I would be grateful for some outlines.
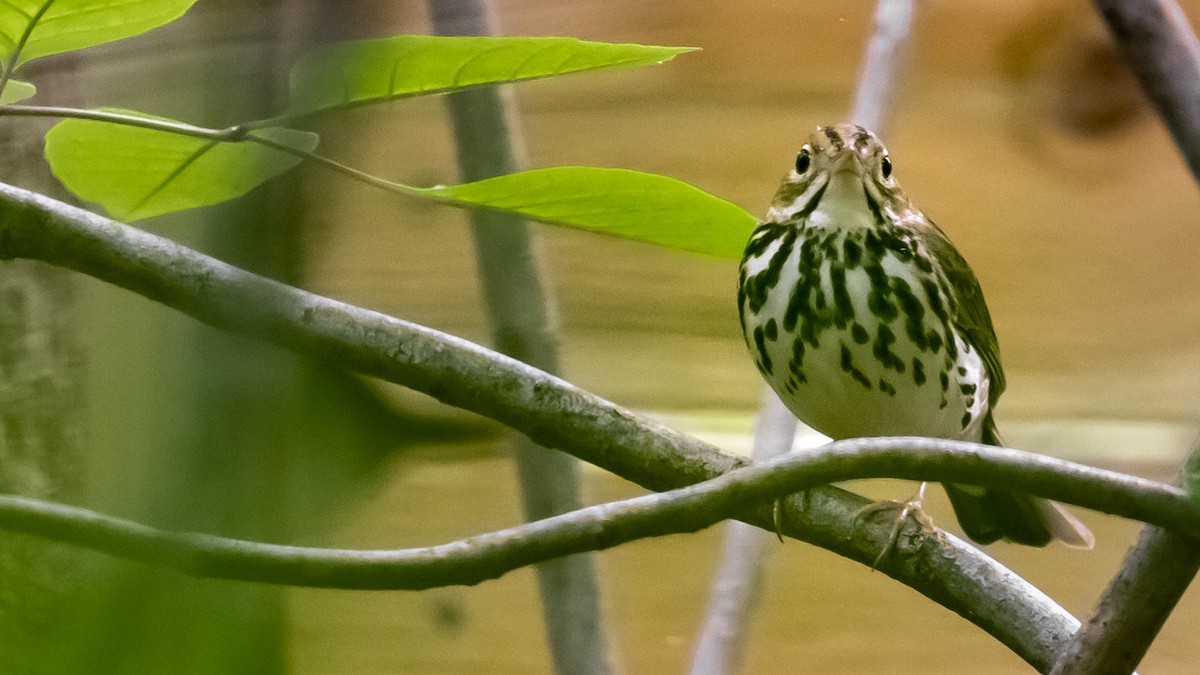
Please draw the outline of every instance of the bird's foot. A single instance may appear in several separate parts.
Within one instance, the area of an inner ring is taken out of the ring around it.
[[[894,523],[883,548],[872,564],[872,569],[876,569],[885,557],[895,548],[901,531],[910,516],[926,529],[933,529],[933,521],[923,509],[923,501],[927,484],[922,481],[915,495],[903,502],[892,500],[881,501],[865,506],[859,510],[855,517],[855,521],[869,517],[880,511],[898,511]]]

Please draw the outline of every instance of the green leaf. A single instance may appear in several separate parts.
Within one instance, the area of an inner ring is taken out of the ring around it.
[[[0,0],[0,60],[6,63],[15,51],[21,51],[16,65],[44,56],[88,47],[137,35],[180,18],[197,0]]]
[[[55,125],[46,135],[45,153],[54,174],[73,192],[81,198],[101,204],[117,219],[131,221],[196,207],[220,203],[238,197],[298,164],[302,158],[249,140],[235,143],[211,141],[163,131],[89,120],[67,119]],[[250,135],[308,152],[317,147],[318,137],[311,133],[276,127],[253,131]]]
[[[467,184],[419,189],[418,193],[459,206],[474,206],[518,214],[535,220],[595,231],[716,257],[739,259],[757,220],[740,207],[689,184],[669,177],[630,170],[592,167],[554,167],[506,175]]]
[[[33,96],[37,93],[37,89],[33,84],[21,81],[13,80],[9,80],[0,96],[0,104],[8,104],[18,102],[29,98]]]
[[[483,84],[521,81],[587,71],[662,63],[693,48],[687,48],[605,43],[558,37],[452,37],[406,35],[340,43],[318,49],[301,58],[291,72],[292,113],[300,114],[415,95],[442,93]]]

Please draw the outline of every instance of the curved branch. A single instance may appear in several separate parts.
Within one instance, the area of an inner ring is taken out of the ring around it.
[[[79,508],[13,496],[0,496],[0,528],[91,548],[119,557],[163,566],[196,576],[314,587],[366,590],[411,590],[454,585],[473,585],[527,565],[585,551],[602,550],[638,539],[697,531],[786,494],[841,480],[890,477],[1003,486],[1149,522],[1200,538],[1200,507],[1179,488],[1026,452],[971,443],[917,438],[875,438],[833,442],[818,452],[793,455],[738,469],[689,487],[598,505],[514,527],[436,546],[398,550],[341,550],[274,545],[193,533],[167,532]],[[921,530],[910,538],[937,540],[944,533]],[[981,587],[979,601],[990,591]]]
[[[1107,24],[1118,46],[1184,157],[1194,177],[1200,180],[1200,112],[1194,103],[1200,99],[1200,43],[1185,13],[1174,0],[1147,0],[1139,2],[1126,2],[1122,0],[1094,0],[1094,4]]]
[[[470,342],[414,324],[308,293],[246,272],[156,236],[19,188],[0,184],[0,257],[37,259],[88,274],[174,308],[218,328],[255,337],[426,393],[442,401],[500,421],[547,447],[559,449],[653,490],[664,490],[695,483],[729,471],[746,462],[701,442],[681,435],[545,373]],[[891,556],[877,568],[961,615],[993,635],[1035,666],[1047,664],[1079,623],[1033,587],[971,547],[953,540],[928,538],[922,546],[900,544],[900,555]],[[888,538],[887,528],[859,528],[856,514],[868,501],[838,488],[822,488],[784,502],[785,533],[869,565]],[[773,518],[768,506],[742,514],[748,522],[769,527]],[[976,594],[980,587],[994,593],[987,602],[980,602]]]
[[[1072,675],[1082,673],[1126,673],[1137,666],[1200,568],[1200,542],[1168,531],[1147,527],[1142,530],[1136,545],[1129,550],[1117,575],[1111,580],[1086,623],[1065,648],[1051,672],[1057,675]],[[1200,42],[1180,6],[1170,0],[1153,0],[1132,3],[1115,0],[1095,0],[1094,4],[1103,16],[1118,46],[1168,129],[1196,179],[1200,179],[1200,118],[1195,103],[1200,97]],[[1186,480],[1200,465],[1200,445],[1194,445],[1183,470]],[[1184,480],[1194,492],[1196,482]]]

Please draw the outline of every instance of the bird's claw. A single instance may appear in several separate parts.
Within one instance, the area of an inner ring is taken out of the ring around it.
[[[899,509],[892,528],[887,537],[885,545],[873,562],[871,568],[876,570],[879,565],[888,554],[895,549],[901,531],[910,516],[926,529],[933,529],[933,521],[923,509],[923,501],[927,483],[922,482],[916,494],[906,501],[887,500],[867,505],[860,509],[855,516],[855,523],[879,511]]]
[[[773,521],[774,531],[781,544],[784,543],[784,537],[782,533],[782,507],[784,498],[780,497],[773,502]],[[807,508],[808,492],[800,492],[799,494],[804,503],[804,507]]]

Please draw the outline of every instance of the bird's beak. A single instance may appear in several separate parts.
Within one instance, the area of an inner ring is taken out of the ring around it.
[[[848,151],[840,153],[833,158],[829,166],[829,179],[826,185],[825,199],[830,200],[830,203],[841,203],[844,208],[859,209],[863,212],[867,212],[866,195],[864,188],[866,172],[857,153]]]
[[[831,174],[844,173],[850,173],[857,177],[861,177],[864,173],[864,169],[860,158],[857,153],[851,152],[844,152],[835,159],[831,167]]]

